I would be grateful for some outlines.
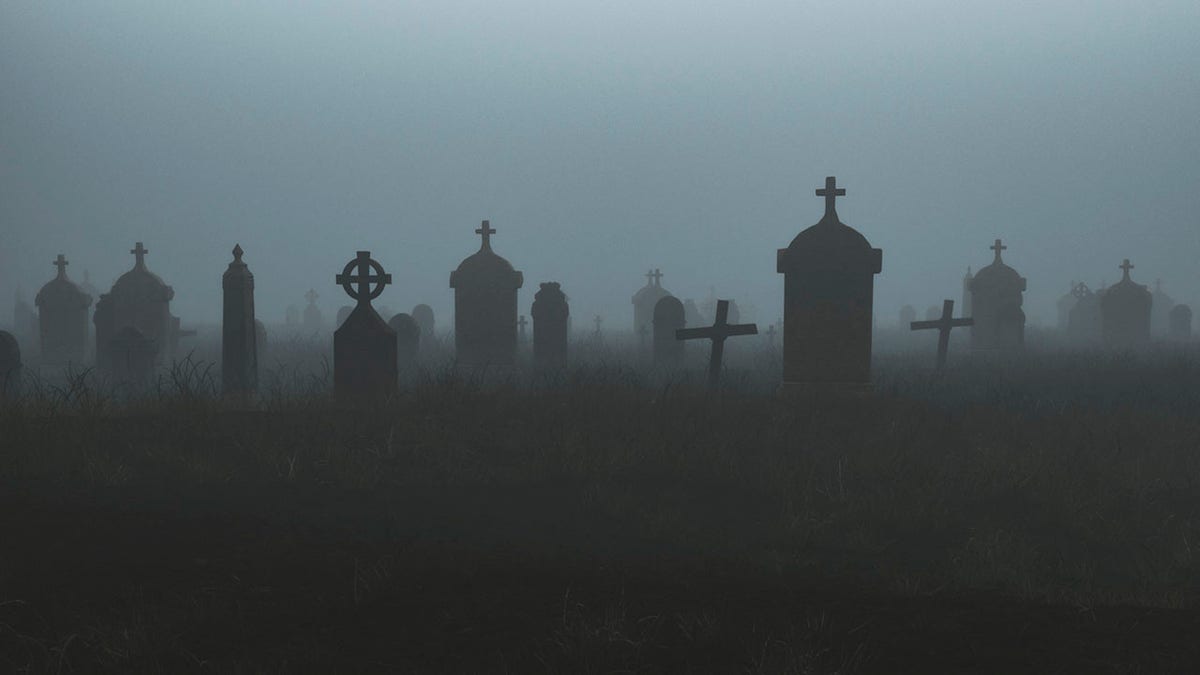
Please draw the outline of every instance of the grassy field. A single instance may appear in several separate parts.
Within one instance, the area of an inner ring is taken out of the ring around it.
[[[1174,349],[1134,357],[1043,350],[1016,361],[960,358],[944,376],[928,370],[931,354],[892,353],[877,358],[875,396],[792,401],[773,396],[778,357],[749,351],[736,360],[722,392],[701,388],[703,373],[665,374],[625,365],[620,349],[591,345],[586,364],[557,375],[460,377],[438,365],[411,374],[397,399],[365,407],[332,400],[319,354],[277,351],[257,406],[237,409],[219,401],[205,367],[183,363],[147,396],[114,395],[89,374],[69,385],[30,387],[26,399],[0,407],[0,672],[745,672],[750,673],[1045,672],[1176,673],[1200,668],[1200,355]]]

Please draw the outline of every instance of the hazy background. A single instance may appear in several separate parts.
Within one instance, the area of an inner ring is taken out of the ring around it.
[[[54,254],[66,253],[77,281],[86,267],[102,291],[134,261],[127,251],[140,239],[152,252],[147,262],[177,290],[174,312],[188,322],[218,320],[220,277],[238,241],[258,281],[258,316],[272,323],[314,286],[328,315],[348,301],[332,279],[359,248],[371,249],[396,280],[379,302],[402,312],[428,301],[444,322],[450,309],[449,272],[479,245],[474,230],[485,217],[496,227],[495,248],[525,274],[524,315],[539,281],[561,280],[577,317],[604,315],[623,328],[631,322],[630,298],[648,267],[662,267],[665,286],[680,297],[705,298],[709,289],[757,305],[760,322],[781,316],[782,276],[775,273],[775,251],[823,213],[813,190],[832,174],[848,189],[838,213],[885,253],[875,295],[879,320],[891,323],[904,302],[922,310],[958,293],[964,270],[991,262],[990,242],[1000,236],[1010,246],[1005,259],[1030,280],[1026,303],[1029,320],[1054,323],[1053,302],[1074,279],[1115,282],[1121,257],[1130,257],[1143,284],[1161,278],[1177,301],[1200,301],[1200,2],[1032,2],[554,2],[302,3],[0,2],[0,323],[10,323],[13,290],[23,282],[27,301],[52,275]]]

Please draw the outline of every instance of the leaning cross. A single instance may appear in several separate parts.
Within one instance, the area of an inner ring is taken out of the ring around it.
[[[142,242],[136,242],[135,248],[129,252],[135,255],[136,259],[136,266],[140,267],[144,266],[144,257],[151,252],[147,249],[145,249]]]
[[[1003,245],[1001,239],[996,239],[993,244],[989,249],[995,251],[995,262],[1001,262],[1001,253],[1003,250],[1007,250],[1007,246]]]
[[[826,178],[825,188],[815,190],[816,196],[823,196],[825,200],[826,215],[836,215],[835,205],[837,196],[844,196],[847,191],[843,188],[836,187],[836,177],[831,176]]]
[[[56,260],[52,264],[58,268],[58,278],[65,278],[66,274],[66,266],[69,265],[63,254],[58,254]]]
[[[954,301],[948,299],[944,301],[941,317],[937,320],[925,321],[915,321],[910,323],[910,330],[938,329],[939,333],[937,360],[937,367],[939,371],[945,367],[951,330],[956,327],[974,326],[973,318],[962,318],[956,319],[952,318],[953,314]]]
[[[371,300],[377,298],[383,291],[385,286],[392,283],[391,275],[385,273],[381,265],[376,261],[372,259],[369,251],[358,251],[355,259],[348,262],[341,274],[336,275],[336,283],[342,285],[347,294],[352,298],[358,301],[359,306],[365,305],[369,306]],[[357,274],[352,273],[357,267]],[[378,284],[374,289],[371,284]]]
[[[1124,275],[1123,280],[1129,280],[1130,276],[1129,271],[1135,268],[1135,266],[1131,264],[1128,258],[1123,260],[1122,266],[1121,264],[1118,269],[1122,269]]]
[[[481,247],[490,249],[490,235],[496,233],[495,229],[490,227],[490,221],[484,219],[480,228],[475,230],[475,233],[481,235],[482,242]]]
[[[677,329],[675,335],[677,340],[704,339],[711,339],[711,349],[709,369],[709,385],[715,387],[719,382],[722,365],[724,345],[725,339],[732,336],[747,335],[754,335],[758,333],[757,326],[753,324],[736,324],[732,325],[727,323],[729,300],[718,300],[717,304],[716,317],[712,326],[701,328]]]

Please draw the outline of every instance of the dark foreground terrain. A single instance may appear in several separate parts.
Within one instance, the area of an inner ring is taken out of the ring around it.
[[[880,364],[878,394],[861,400],[780,401],[747,378],[719,394],[617,368],[588,367],[560,380],[477,386],[445,375],[427,379],[384,406],[355,409],[313,394],[269,399],[252,411],[232,409],[193,387],[177,386],[150,400],[115,402],[87,389],[44,391],[0,410],[0,672],[352,672],[1173,673],[1200,671],[1200,364],[1190,355],[1160,354],[1144,358],[1064,356],[1013,363],[961,363],[944,378],[897,358]]]

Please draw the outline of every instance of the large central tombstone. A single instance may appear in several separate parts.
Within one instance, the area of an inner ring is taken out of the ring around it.
[[[971,329],[971,347],[976,350],[1010,351],[1021,348],[1024,343],[1025,316],[1022,308],[1023,296],[1027,283],[1014,269],[1003,262],[1001,253],[1008,248],[997,238],[990,249],[994,251],[994,262],[980,270],[971,281],[972,317],[975,321]]]
[[[677,366],[681,364],[685,353],[685,342],[677,339],[677,331],[687,326],[685,306],[674,296],[667,296],[660,299],[655,306],[653,316],[653,358],[656,366]]]
[[[1123,272],[1122,280],[1106,290],[1100,301],[1103,340],[1107,347],[1118,349],[1128,349],[1142,346],[1150,341],[1151,328],[1152,294],[1146,286],[1133,282],[1130,276],[1130,270],[1135,268],[1127,258],[1119,267]]]
[[[470,366],[509,366],[515,364],[517,345],[517,293],[523,284],[523,273],[514,270],[511,264],[492,250],[489,237],[496,232],[485,219],[480,228],[474,231],[482,237],[479,251],[463,260],[450,277],[450,286],[455,292],[455,344],[458,364]]]
[[[236,244],[232,252],[234,259],[228,266],[222,277],[223,299],[222,347],[222,387],[225,395],[245,395],[253,393],[257,388],[259,347],[258,324],[255,318],[254,289],[254,276],[242,259],[243,249]],[[265,326],[263,330],[265,341]]]
[[[348,262],[341,274],[334,279],[357,304],[334,333],[334,375],[335,393],[342,397],[362,399],[379,399],[398,390],[397,337],[395,332],[374,309],[371,304],[392,280],[379,263],[371,258],[370,251],[358,251],[355,258]]]
[[[93,301],[92,297],[68,278],[66,271],[68,263],[64,255],[59,254],[53,264],[58,268],[57,277],[40,288],[35,300],[39,315],[41,362],[49,364],[83,363],[87,350],[89,308]]]
[[[659,300],[671,295],[661,284],[663,275],[659,269],[651,269],[645,275],[648,282],[634,294],[631,301],[634,308],[634,316],[633,331],[635,335],[640,334],[643,328],[650,328],[653,320],[655,307]]]
[[[140,241],[130,253],[135,256],[135,266],[119,278],[108,293],[100,296],[93,319],[96,329],[97,362],[103,367],[112,367],[119,376],[129,361],[129,349],[136,351],[136,372],[127,372],[136,379],[140,379],[142,362],[148,350],[154,351],[151,360],[155,365],[174,355],[179,335],[179,321],[170,312],[170,303],[174,296],[174,290],[148,268],[144,259],[150,252]]]
[[[569,304],[559,282],[540,283],[540,289],[535,295],[531,311],[533,322],[533,358],[536,365],[546,367],[561,367],[567,363]]]
[[[827,177],[825,188],[816,190],[816,195],[825,198],[825,214],[818,223],[800,232],[787,247],[777,251],[777,272],[785,275],[783,357],[783,389],[799,390],[818,388],[854,391],[869,389],[873,318],[873,282],[882,265],[882,250],[872,247],[862,234],[840,222],[835,207],[837,196],[845,195],[845,189],[836,187],[836,177]]]

